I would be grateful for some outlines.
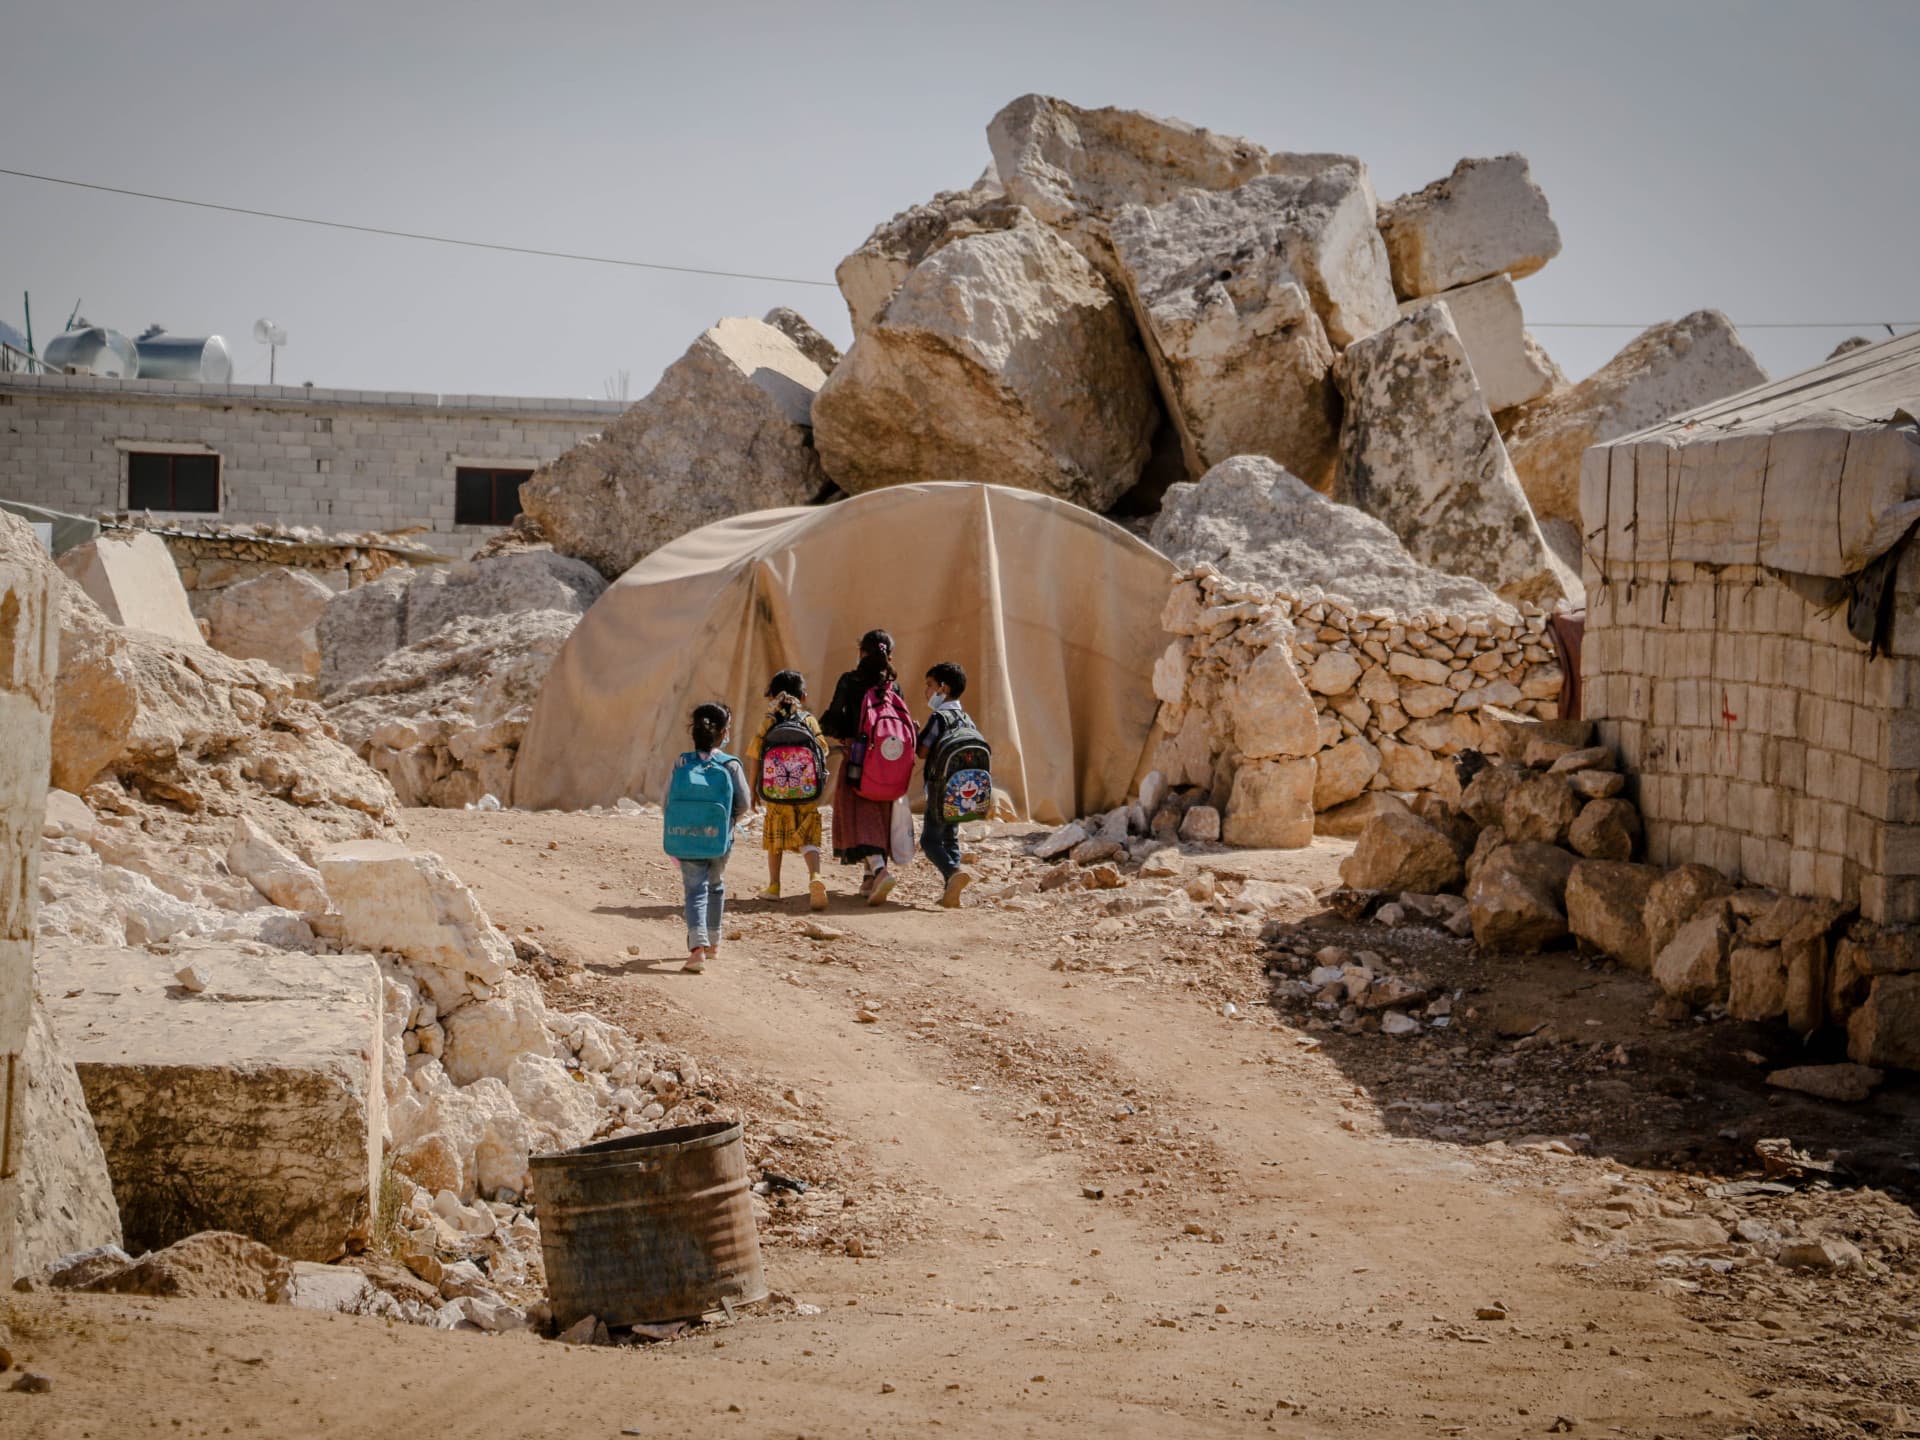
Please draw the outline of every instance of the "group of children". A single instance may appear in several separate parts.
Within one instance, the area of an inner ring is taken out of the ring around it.
[[[768,882],[760,897],[780,900],[784,855],[797,852],[806,866],[810,908],[824,910],[828,893],[821,872],[828,743],[842,747],[832,799],[836,858],[866,867],[859,893],[869,905],[883,904],[894,886],[893,845],[894,808],[903,803],[916,758],[922,765],[927,797],[920,847],[944,879],[940,905],[955,909],[972,876],[962,867],[958,828],[964,820],[988,817],[991,806],[990,747],[959,702],[968,682],[962,665],[944,660],[925,672],[926,721],[916,729],[895,680],[891,637],[878,629],[861,638],[859,664],[839,678],[832,702],[819,720],[806,709],[807,683],[796,670],[780,670],[767,686],[768,710],[742,761],[723,750],[731,734],[731,711],[716,701],[697,706],[691,718],[691,749],[676,760],[665,813],[666,848],[681,868],[688,934],[686,971],[696,973],[719,954],[723,936],[725,872],[737,823],[753,810],[764,809],[763,846],[768,858]]]

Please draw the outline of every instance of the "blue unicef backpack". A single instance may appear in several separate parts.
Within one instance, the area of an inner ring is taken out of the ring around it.
[[[678,758],[672,774],[664,812],[664,849],[671,858],[691,860],[711,860],[727,854],[731,848],[734,783],[729,767],[733,758],[717,749],[703,759],[697,752],[685,752]]]

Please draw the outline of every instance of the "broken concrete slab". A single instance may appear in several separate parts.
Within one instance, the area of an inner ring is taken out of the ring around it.
[[[1512,153],[1498,157],[1462,159],[1447,177],[1381,207],[1380,225],[1391,261],[1396,289],[1402,298],[1431,296],[1504,273],[1515,279],[1534,273],[1560,252],[1561,240],[1542,190],[1534,183],[1526,157]]]
[[[811,404],[827,375],[789,336],[759,319],[730,316],[703,333],[663,375],[656,387],[597,436],[575,447],[522,485],[520,500],[560,552],[586,561],[612,580],[652,550],[702,525],[755,510],[808,503],[823,491],[827,482],[811,443]]]
[[[860,335],[812,404],[813,435],[826,474],[850,494],[932,479],[1004,484],[1050,494],[1105,511],[1135,483],[1148,457],[1159,414],[1148,364],[1123,306],[1086,260],[1048,228],[1024,216],[1013,227],[948,243],[912,269],[881,315]]]
[[[1427,304],[1446,304],[1488,409],[1496,414],[1547,394],[1555,385],[1558,370],[1525,330],[1523,313],[1510,276],[1503,274],[1430,297],[1403,303],[1402,314]]]
[[[1542,602],[1583,596],[1582,584],[1549,550],[1517,480],[1446,306],[1425,306],[1346,350],[1334,370],[1347,403],[1334,497],[1384,520],[1418,561],[1449,573],[1471,575],[1510,599]]]
[[[1434,569],[1415,559],[1391,528],[1362,509],[1327,498],[1268,457],[1248,455],[1225,460],[1196,482],[1170,486],[1150,534],[1151,542],[1183,569],[1205,561],[1235,579],[1262,584],[1295,596],[1316,588],[1362,607],[1406,616],[1429,608],[1457,614],[1512,617],[1512,609],[1480,581]]]
[[[181,947],[166,956],[135,949],[53,945],[36,957],[36,971],[55,1024],[79,1075],[104,1153],[129,1245],[156,1248],[209,1228],[240,1232],[295,1258],[330,1260],[366,1231],[377,1204],[384,1124],[382,1084],[382,987],[377,965],[368,955],[306,956],[241,945]],[[192,993],[174,978],[182,963],[191,963],[205,987]]]
[[[1582,454],[1591,446],[1629,434],[1705,404],[1767,382],[1768,376],[1727,318],[1718,311],[1703,310],[1644,331],[1599,370],[1576,385],[1526,404],[1503,418],[1507,451],[1519,483],[1537,516],[1581,525],[1580,476]]]
[[[166,637],[184,645],[201,646],[205,643],[177,569],[163,539],[149,531],[107,531],[92,541],[64,552],[56,561],[61,571],[80,586],[113,624]]]

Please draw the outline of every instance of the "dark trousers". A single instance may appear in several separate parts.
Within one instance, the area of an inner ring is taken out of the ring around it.
[[[937,816],[937,803],[930,800],[924,818],[920,845],[924,853],[940,872],[943,878],[949,878],[961,868],[961,850],[956,826],[945,822]]]

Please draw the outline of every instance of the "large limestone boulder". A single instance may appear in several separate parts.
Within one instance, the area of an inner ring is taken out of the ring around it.
[[[1576,385],[1533,402],[1506,416],[1506,443],[1513,469],[1536,514],[1543,519],[1581,523],[1579,484],[1582,453],[1591,446],[1638,431],[1686,411],[1767,382],[1768,376],[1726,317],[1716,310],[1702,310],[1643,332],[1598,371]]]
[[[1567,842],[1576,853],[1588,858],[1621,861],[1630,860],[1641,839],[1642,827],[1638,809],[1629,801],[1618,797],[1594,799],[1585,804],[1568,830]]]
[[[1242,755],[1253,758],[1314,756],[1320,748],[1318,711],[1298,672],[1288,645],[1280,643],[1266,647],[1239,676],[1229,692],[1227,705],[1235,746]]]
[[[1450,573],[1471,575],[1510,599],[1543,602],[1582,595],[1580,583],[1549,549],[1516,478],[1449,313],[1442,304],[1415,309],[1388,328],[1348,348],[1335,370],[1347,404],[1334,497],[1384,520],[1419,562]]]
[[[488,795],[507,797],[521,740],[543,681],[580,616],[568,611],[538,609],[518,613],[461,617],[431,635],[388,654],[370,669],[344,682],[328,696],[328,714],[347,744],[390,781],[400,804],[460,807]]]
[[[1570,928],[1563,904],[1575,857],[1555,846],[1528,842],[1504,845],[1481,862],[1465,892],[1475,940],[1484,950],[1520,954],[1544,948],[1566,937]]]
[[[606,581],[590,564],[549,550],[536,548],[438,569],[397,571],[379,581],[336,596],[319,623],[323,657],[320,687],[324,700],[334,704],[340,690],[396,650],[425,641],[461,618],[555,612],[575,617],[585,614],[606,588]]]
[[[1311,176],[1338,162],[1361,168],[1351,156],[1273,153],[1247,140],[1216,134],[1185,122],[1117,108],[1086,109],[1046,95],[1028,94],[1009,103],[989,123],[987,133],[997,175],[1008,198],[1067,235],[1104,273],[1113,274],[1105,223],[1127,205],[1161,205],[1188,191],[1228,191],[1262,175]]]
[[[336,597],[336,593],[308,572],[286,566],[218,591],[205,607],[211,645],[234,658],[263,660],[288,674],[309,681],[317,679],[322,664],[317,630],[319,619]]]
[[[194,646],[205,644],[177,568],[162,538],[147,531],[105,532],[92,541],[64,552],[57,562],[62,572],[75,581],[113,624],[162,636],[183,645]]]
[[[491,923],[476,898],[437,855],[385,840],[368,840],[327,847],[316,858],[326,892],[339,912],[343,942],[404,957],[412,973],[444,1012],[457,1008],[472,992],[473,982],[492,987],[506,979],[516,960],[510,943]]]
[[[1660,873],[1656,867],[1609,860],[1583,860],[1573,866],[1567,881],[1564,898],[1568,926],[1574,936],[1615,959],[1631,970],[1644,974],[1650,971],[1653,957],[1645,922],[1646,904]]]
[[[1510,614],[1510,607],[1478,580],[1434,570],[1416,560],[1388,526],[1359,508],[1327,499],[1268,457],[1249,455],[1225,460],[1196,482],[1170,486],[1151,531],[1151,542],[1183,568],[1207,561],[1231,577],[1298,594],[1314,586],[1363,608],[1408,615],[1426,609],[1472,615]]]
[[[1510,154],[1499,157],[1461,160],[1450,175],[1381,208],[1380,223],[1398,292],[1403,298],[1434,295],[1503,273],[1517,279],[1536,272],[1561,251],[1561,240],[1542,190],[1534,183],[1525,156]]]
[[[1503,274],[1428,298],[1404,302],[1402,314],[1427,304],[1446,304],[1488,409],[1496,414],[1539,397],[1565,381],[1558,368],[1524,329],[1524,316],[1511,278]]]
[[[106,1160],[129,1246],[158,1247],[205,1229],[236,1230],[296,1259],[330,1260],[367,1229],[378,1206],[383,1122],[382,990],[378,967],[367,955],[257,954],[235,946],[181,946],[165,955],[136,948],[55,946],[45,947],[36,959],[37,979],[64,1047],[76,1067]],[[190,967],[197,990],[176,975]]]
[[[731,316],[705,332],[662,376],[656,387],[597,436],[577,446],[522,485],[521,501],[561,553],[585,560],[611,580],[665,542],[713,521],[760,509],[808,503],[826,487],[811,441],[810,408],[827,375],[788,335],[761,320]]]
[[[880,315],[856,341],[812,404],[814,435],[826,473],[850,493],[927,480],[967,480],[1019,486],[1104,511],[1133,485],[1147,459],[1158,414],[1149,368],[1124,309],[1091,266],[1059,236],[1026,216],[1011,228],[952,241],[914,267]]]
[[[930,201],[909,208],[876,227],[859,248],[845,258],[836,269],[835,277],[848,308],[856,336],[868,329],[915,266],[945,244],[973,235],[1004,229],[1015,223],[1020,207],[1007,199],[998,180],[988,173],[967,190],[938,192]],[[821,368],[830,374],[834,366],[823,364]]]
[[[1329,372],[1335,350],[1392,322],[1396,312],[1369,185],[1355,168],[1339,165],[1309,179],[1262,177],[1226,192],[1190,191],[1161,206],[1128,206],[1111,222],[1110,233],[1118,268],[1193,476],[1240,453],[1268,455],[1315,484],[1325,486],[1335,465],[1335,399]]]
[[[1311,844],[1314,832],[1314,797],[1317,769],[1315,758],[1301,758],[1243,761],[1236,770],[1220,837],[1230,846],[1297,850]]]
[[[100,1246],[123,1244],[123,1233],[106,1161],[73,1060],[62,1049],[43,1002],[35,1000],[25,1048],[25,1093],[21,1113],[24,1139],[20,1156],[21,1182],[13,1251],[16,1274],[32,1274],[64,1255]]]
[[[1339,866],[1342,884],[1357,890],[1410,891],[1425,894],[1439,893],[1457,888],[1463,879],[1462,860],[1459,850],[1448,835],[1434,825],[1404,809],[1383,809],[1366,825],[1351,855]]]
[[[236,819],[232,840],[226,852],[227,865],[234,874],[243,878],[275,905],[307,916],[325,915],[331,907],[319,872],[243,814]]]
[[[1645,915],[1651,953],[1657,956],[1689,920],[1705,905],[1731,891],[1731,883],[1718,870],[1704,864],[1691,863],[1678,866],[1662,875],[1650,890]]]

